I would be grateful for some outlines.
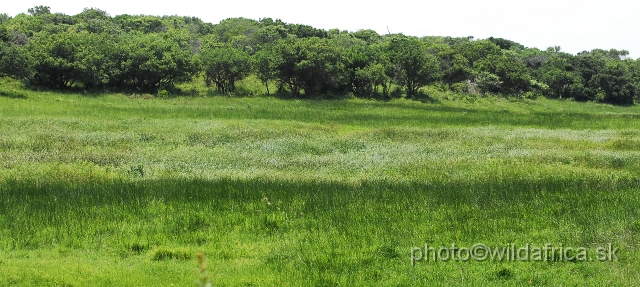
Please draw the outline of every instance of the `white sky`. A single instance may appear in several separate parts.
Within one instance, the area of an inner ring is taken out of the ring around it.
[[[546,48],[550,46],[561,46],[562,50],[573,54],[594,48],[628,50],[633,59],[640,57],[640,1],[632,0],[542,0],[532,1],[502,0],[434,0],[421,1],[397,0],[387,1],[373,0],[367,1],[327,0],[308,2],[289,0],[242,0],[206,1],[184,0],[160,2],[156,1],[132,1],[23,0],[19,1],[3,0],[0,12],[14,16],[19,13],[26,13],[27,9],[39,5],[51,6],[51,11],[74,15],[86,7],[94,7],[106,11],[112,16],[127,14],[197,16],[206,22],[217,23],[223,19],[234,17],[257,19],[267,17],[275,19],[279,18],[286,22],[311,25],[317,28],[355,31],[361,29],[373,29],[382,34],[387,34],[387,25],[391,32],[417,36],[473,36],[477,38],[499,37],[518,42],[528,47]]]

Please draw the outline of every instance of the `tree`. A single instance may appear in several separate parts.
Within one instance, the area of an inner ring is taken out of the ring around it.
[[[57,34],[52,34],[47,32],[40,33],[28,43],[27,47],[33,58],[32,65],[34,73],[30,80],[31,84],[60,89],[69,87],[77,81],[82,73],[76,66],[78,55],[81,50],[81,46],[80,39],[76,33],[68,32]]]
[[[358,47],[364,47],[368,46],[367,42],[364,41],[353,36],[352,34],[348,33],[335,33],[330,36],[330,39],[335,45],[337,47],[341,50],[347,50],[351,48]]]
[[[632,76],[632,80],[635,87],[635,94],[634,98],[636,101],[640,101],[640,58],[634,61],[630,59],[626,61],[630,62],[629,63]]]
[[[45,6],[39,5],[41,6],[38,6],[31,8],[28,9],[29,14],[30,14],[33,16],[39,16],[51,14],[50,8],[49,6]]]
[[[117,34],[123,31],[110,16],[107,12],[96,8],[85,8],[82,12],[72,17],[76,21],[78,29],[87,31],[91,33],[108,34]]]
[[[304,95],[309,96],[320,93],[325,95],[330,92],[344,92],[346,86],[347,78],[341,56],[338,49],[333,42],[327,39],[323,39],[315,37],[298,39],[296,38],[291,38],[280,40],[274,47],[273,53],[275,62],[276,77],[280,84],[280,88],[288,87],[293,97],[301,96],[304,89]]]
[[[199,18],[195,17],[183,16],[180,21],[183,25],[179,27],[173,27],[176,29],[183,29],[188,31],[192,35],[200,37],[209,34],[213,33],[214,29],[214,25],[210,23],[205,23]],[[176,21],[179,21],[175,19],[178,16],[167,16]]]
[[[36,7],[28,9],[29,14],[38,21],[40,25],[39,30],[43,30],[51,32],[65,30],[66,27],[56,27],[59,25],[67,26],[75,24],[73,17],[66,15],[62,13],[56,13],[52,14],[49,6],[36,6]]]
[[[425,44],[427,49],[433,54],[436,55],[439,61],[439,73],[443,82],[451,87],[452,84],[463,82],[471,78],[471,69],[469,65],[469,60],[467,59],[448,43],[455,43],[459,41],[444,37],[423,37],[422,40]]]
[[[23,79],[28,77],[29,73],[29,58],[24,49],[15,45],[8,43],[4,43],[0,42],[0,77],[10,77],[18,79]]]
[[[7,43],[12,39],[12,35],[9,32],[7,28],[4,24],[0,23],[0,43]]]
[[[97,8],[84,8],[82,12],[78,14],[73,16],[73,18],[77,19],[77,21],[84,22],[88,22],[92,20],[112,20],[108,13],[105,11],[101,10]]]
[[[499,38],[489,37],[487,40],[495,44],[501,48],[501,49],[508,50],[524,50],[525,48],[524,46],[516,42],[509,40],[501,38]]]
[[[605,97],[600,88],[600,75],[603,74],[606,68],[606,61],[605,54],[597,52],[595,53],[585,51],[577,54],[573,59],[572,64],[577,74],[581,77],[581,89],[578,89],[579,93],[575,93],[574,98],[579,101],[589,101],[604,100]]]
[[[396,66],[396,81],[405,88],[406,94],[408,98],[412,98],[417,95],[419,88],[440,79],[439,70],[439,64],[437,58],[426,50],[422,41],[413,38],[401,37],[392,39],[388,47],[391,62]]]
[[[589,52],[585,51],[580,53],[573,59],[572,63],[576,73],[581,77],[581,88],[574,98],[580,100],[602,101],[617,104],[632,104],[637,91],[634,81],[634,75],[632,61],[624,59],[628,53],[627,51],[620,51],[613,49],[608,51],[599,49],[596,49]]]
[[[351,33],[355,38],[365,41],[368,45],[379,43],[382,41],[382,37],[375,31],[370,29],[365,29],[367,30],[359,30],[355,32]]]
[[[490,41],[486,40],[478,40],[474,41],[463,41],[462,44],[454,46],[454,49],[465,58],[468,60],[469,67],[474,67],[475,62],[491,55],[502,55],[502,51],[499,46]]]
[[[548,49],[547,52],[546,60],[540,64],[539,72],[541,81],[549,86],[548,96],[556,98],[572,98],[576,96],[575,92],[583,91],[580,88],[576,89],[577,84],[581,83],[581,78],[573,72],[574,68],[572,64],[572,60],[574,56],[566,53],[559,52],[559,48],[555,49]]]
[[[601,88],[605,95],[604,101],[610,103],[627,105],[632,104],[634,99],[636,90],[633,81],[633,75],[628,63],[621,60],[614,60],[607,62],[604,72],[597,77]]]
[[[82,83],[87,88],[101,87],[109,82],[114,75],[116,68],[113,56],[116,52],[116,39],[107,34],[97,34],[84,31],[77,32],[71,31],[66,31],[62,33],[54,34],[46,32],[38,33],[26,47],[31,55],[30,67],[34,72],[29,78],[31,84],[60,89],[68,88],[77,83]]]
[[[475,80],[477,84],[479,89],[484,93],[490,93],[494,94],[499,93],[502,89],[503,81],[501,81],[500,77],[496,75],[486,71],[482,71],[477,74]]]
[[[203,49],[199,55],[205,74],[205,81],[208,86],[215,84],[218,90],[223,93],[232,93],[235,89],[235,82],[244,78],[248,75],[251,69],[249,54],[241,50],[227,46],[222,47]]]
[[[471,70],[468,66],[469,61],[465,57],[460,54],[453,53],[451,54],[441,54],[440,58],[442,63],[441,68],[442,79],[444,83],[450,86],[455,83],[459,83],[469,79],[471,75]]]
[[[42,31],[47,25],[46,21],[41,17],[36,17],[26,14],[22,13],[17,15],[9,21],[6,25],[7,30],[14,34],[23,34],[25,39],[32,37],[36,33]]]
[[[222,43],[232,43],[236,39],[240,37],[244,37],[249,38],[254,32],[258,30],[259,26],[258,22],[254,20],[245,18],[231,18],[223,20],[218,24],[213,26],[213,34],[217,35],[217,40]]]
[[[364,97],[371,98],[376,91],[376,87],[381,84],[385,84],[387,78],[384,65],[380,56],[380,51],[374,47],[365,45],[363,46],[354,46],[344,51],[345,67],[349,75],[349,81],[351,89],[355,96],[360,97]]]
[[[245,51],[249,52],[250,54],[254,54],[261,50],[270,48],[272,46],[278,41],[287,37],[286,31],[283,26],[265,26],[261,27],[251,34],[245,41],[239,45],[236,44],[236,46],[244,47]]]
[[[526,66],[518,57],[509,51],[506,51],[500,55],[489,55],[486,57],[475,62],[474,69],[479,72],[485,72],[497,76],[502,84],[498,87],[494,87],[498,90],[489,90],[489,92],[496,93],[501,93],[504,95],[518,95],[531,89],[531,78],[528,73]]]
[[[549,50],[545,51],[542,51],[536,48],[527,48],[518,54],[518,57],[522,59],[522,60],[530,71],[532,77],[539,79],[541,76],[541,72],[540,70],[545,62],[555,55],[567,55],[571,56],[570,54],[562,53],[560,51],[560,47],[556,46],[557,52]]]
[[[269,82],[276,79],[276,72],[275,61],[272,49],[261,49],[252,56],[252,66],[257,76],[265,86],[268,95],[270,95]]]
[[[132,33],[125,36],[119,44],[123,55],[118,64],[118,69],[122,71],[117,81],[124,86],[130,86],[142,92],[155,93],[161,88],[172,88],[176,83],[190,80],[194,74],[198,71],[187,37],[180,34],[162,33],[140,34],[136,33]]]
[[[11,18],[8,14],[4,13],[0,13],[0,25],[4,25],[5,24],[11,20]]]
[[[326,30],[318,29],[308,25],[298,24],[286,24],[286,28],[287,28],[290,34],[294,35],[299,38],[310,38],[314,37],[321,38],[326,38],[329,36]]]
[[[154,16],[133,16],[124,14],[113,17],[113,21],[118,24],[123,31],[128,32],[137,31],[145,34],[154,33],[163,33],[168,31],[169,29],[160,17]]]
[[[118,60],[122,55],[120,47],[119,38],[110,34],[105,33],[97,34],[98,33],[80,32],[81,40],[81,48],[78,52],[75,67],[79,72],[78,81],[83,83],[86,89],[102,88],[108,85],[112,80],[117,78],[122,73],[117,66]]]
[[[577,54],[572,64],[576,70],[576,71],[580,73],[584,80],[588,85],[593,87],[597,87],[597,81],[594,80],[597,75],[601,73],[605,69],[606,63],[605,57],[601,54],[584,51]]]

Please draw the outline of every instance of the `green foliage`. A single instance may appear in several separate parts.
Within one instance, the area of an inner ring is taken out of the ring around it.
[[[106,34],[115,35],[120,34],[122,30],[120,26],[111,18],[107,12],[96,8],[85,8],[82,12],[78,14],[73,16],[73,17],[77,23],[75,28],[79,31],[87,31],[91,33]]]
[[[499,93],[506,95],[518,95],[530,90],[530,77],[524,63],[517,56],[510,53],[504,53],[501,55],[490,55],[474,63],[474,70],[484,73],[484,75],[493,75],[498,77],[498,82],[491,78],[490,82],[495,83],[500,82],[500,85],[492,84],[485,87],[489,90],[485,90],[481,87],[485,85],[479,85],[484,92]]]
[[[264,85],[254,90],[243,89],[242,94],[272,94],[270,85],[275,85],[280,95],[289,93],[294,97],[305,96],[327,98],[352,95],[365,98],[398,97],[416,98],[423,86],[436,85],[444,88],[443,92],[467,91],[473,94],[481,93],[520,98],[526,94],[543,94],[551,98],[569,98],[581,101],[597,101],[629,105],[640,95],[640,74],[637,62],[627,58],[629,53],[624,50],[595,50],[574,55],[561,52],[557,45],[544,51],[526,47],[508,39],[492,37],[475,41],[473,37],[409,37],[402,35],[381,35],[372,30],[347,31],[334,29],[328,31],[307,25],[287,23],[279,19],[264,18],[257,20],[242,18],[228,18],[215,25],[194,17],[134,15],[119,15],[112,17],[105,11],[95,8],[87,8],[73,16],[51,12],[48,6],[37,6],[12,18],[5,14],[0,15],[0,75],[23,79],[34,88],[74,89],[81,88],[94,91],[117,90],[153,94],[162,89],[180,95],[175,85],[192,79],[196,74],[204,74],[206,84],[216,84],[218,90],[224,93],[233,92],[236,81],[252,75]],[[212,52],[213,47],[225,46],[230,53]]]
[[[82,22],[89,22],[93,20],[97,20],[110,21],[112,20],[110,16],[106,11],[98,9],[99,8],[84,8],[82,12],[78,14],[73,16],[73,18],[77,19],[77,21]]]
[[[5,25],[12,17],[5,13],[0,13],[0,25]]]
[[[636,91],[633,82],[632,73],[630,70],[629,63],[620,60],[608,61],[607,63],[604,74],[599,77],[600,87],[604,91],[605,95],[604,101],[609,103],[622,104],[628,105],[633,103]]]
[[[16,34],[24,35],[25,40],[28,37],[32,37],[34,33],[41,31],[47,26],[45,20],[40,17],[35,17],[22,13],[17,15],[8,22],[7,21],[6,26],[7,30],[15,36]],[[23,41],[22,45],[26,44],[27,41]]]
[[[276,60],[274,53],[270,50],[266,49],[262,49],[254,54],[251,59],[251,65],[255,73],[265,87],[266,87],[267,95],[270,95],[269,82],[276,79]]]
[[[442,52],[438,55],[441,62],[441,69],[442,79],[444,83],[451,85],[455,83],[459,83],[469,79],[471,75],[471,70],[469,67],[469,62],[465,57],[460,54],[456,53],[452,50]]]
[[[628,60],[627,62],[628,62],[632,76],[633,82],[635,86],[635,96],[634,100],[636,101],[640,101],[640,59],[636,59],[635,61]]]
[[[278,40],[286,38],[287,36],[285,28],[282,26],[266,26],[260,28],[254,32],[247,38],[239,38],[245,40],[242,42],[237,42],[236,46],[240,45],[245,50],[253,54],[258,52],[264,49],[267,49],[274,45]]]
[[[5,24],[4,25],[0,19],[0,43],[2,44],[10,42],[11,38],[12,40],[12,36],[11,34],[8,30]]]
[[[408,99],[416,96],[419,89],[423,86],[436,81],[440,78],[438,59],[426,49],[425,45],[420,41],[416,39],[405,37],[391,39],[388,48],[389,58],[395,70],[394,76],[398,84],[404,86]]]
[[[70,87],[76,83],[82,83],[87,88],[101,87],[118,76],[115,71],[115,62],[112,57],[123,53],[116,51],[117,40],[105,34],[67,31],[59,34],[40,33],[32,39],[26,47],[33,59],[30,64],[33,74],[29,79],[31,84],[60,89]]]
[[[213,33],[213,29],[214,25],[210,23],[203,22],[200,18],[187,16],[177,16],[179,15],[168,16],[164,16],[158,17],[162,23],[166,26],[168,31],[176,32],[177,31],[187,34],[196,39],[200,39],[200,38],[209,34]]]
[[[525,48],[523,45],[507,39],[490,37],[487,40],[495,44],[501,48],[501,49],[508,50],[524,50]]]
[[[205,82],[208,86],[215,84],[218,91],[225,94],[235,91],[235,82],[241,80],[247,76],[251,70],[251,64],[249,55],[245,52],[239,49],[226,46],[203,49],[198,56],[205,73]]]
[[[450,86],[451,91],[460,94],[468,94],[470,93],[469,89],[469,85],[470,84],[461,82],[462,83],[455,83]]]
[[[132,33],[125,36],[120,44],[125,52],[125,56],[122,62],[119,62],[122,73],[118,80],[125,85],[130,85],[141,92],[155,93],[162,87],[171,87],[177,83],[190,80],[198,69],[193,57],[190,45],[187,40],[183,35],[172,33],[162,33],[142,34]]]
[[[29,8],[28,10],[29,14],[30,14],[33,16],[42,16],[51,14],[49,6],[35,6],[37,7]]]
[[[157,33],[167,32],[168,28],[166,24],[158,17],[150,16],[133,16],[124,14],[113,17],[113,21],[118,24],[123,31],[128,32],[139,32],[144,34]]]
[[[32,39],[26,47],[30,52],[33,58],[32,66],[34,71],[34,75],[30,80],[31,84],[60,89],[69,87],[81,78],[84,72],[77,68],[80,61],[79,56],[83,48],[86,43],[81,35],[73,32],[66,32],[55,34],[44,32],[38,34]]]
[[[499,76],[485,71],[481,71],[476,77],[476,82],[481,92],[485,94],[490,93],[495,94],[501,91],[503,82]]]
[[[573,65],[575,69],[581,76],[581,83],[584,88],[584,92],[576,95],[575,99],[583,101],[588,100],[596,100],[599,87],[599,77],[601,73],[603,73],[606,66],[606,61],[604,57],[588,52],[581,52],[574,59],[574,63]]]
[[[363,29],[352,33],[353,37],[365,41],[368,45],[377,44],[382,42],[382,38],[376,31],[369,29]]]
[[[502,55],[502,52],[499,46],[488,40],[478,40],[474,41],[464,41],[460,44],[454,46],[457,52],[463,56],[468,62],[469,67],[475,67],[474,63],[489,56],[494,55]]]
[[[619,104],[633,104],[636,91],[634,84],[633,70],[631,61],[623,61],[622,58],[628,52],[614,50],[606,51],[597,49],[590,52],[583,52],[578,54],[574,59],[573,67],[581,77],[581,81],[582,87],[579,93],[573,96],[578,100],[593,100]]]
[[[349,74],[349,80],[353,92],[355,96],[369,98],[373,97],[377,91],[377,87],[381,85],[385,88],[389,79],[385,71],[386,70],[384,60],[381,56],[381,51],[373,46],[353,46],[343,52],[346,60],[345,67]]]
[[[28,77],[30,72],[29,67],[30,60],[29,55],[24,49],[15,45],[8,43],[4,43],[0,42],[0,77],[12,77],[18,79],[24,79]]]
[[[298,38],[328,38],[328,33],[324,30],[315,28],[311,26],[302,24],[288,24],[285,26],[287,29],[289,34],[295,35]]]
[[[542,75],[540,80],[549,86],[548,96],[558,98],[572,98],[576,95],[572,93],[572,86],[580,82],[580,78],[575,75],[573,71],[573,67],[571,63],[571,55],[563,53],[557,53],[553,52],[546,62],[541,63],[540,72]]]
[[[185,250],[158,249],[160,250],[155,250],[152,257],[152,260],[156,261],[177,260],[182,260],[184,261],[189,260],[193,257],[191,253]]]
[[[519,56],[531,72],[531,76],[540,79],[540,70],[544,63],[553,56],[553,52],[547,51],[542,51],[536,48],[526,48],[520,53],[518,53]],[[558,46],[558,53],[560,48]]]
[[[228,18],[230,19],[223,20],[218,24],[214,26],[213,33],[217,36],[217,40],[222,43],[232,43],[236,38],[243,37],[249,37],[258,29],[259,23],[255,20],[244,18]]]
[[[287,87],[294,98],[301,95],[304,90],[304,95],[308,96],[333,92],[339,92],[343,88],[346,81],[346,77],[338,48],[330,40],[314,37],[309,38],[291,38],[279,41],[272,50],[275,70],[276,72],[275,76],[278,81],[281,88]]]

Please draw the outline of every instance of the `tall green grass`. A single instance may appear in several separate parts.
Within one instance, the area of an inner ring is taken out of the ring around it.
[[[209,258],[208,274],[215,286],[387,286],[444,285],[546,286],[569,285],[591,286],[636,284],[639,278],[640,200],[638,108],[540,99],[514,101],[490,98],[447,100],[436,98],[430,103],[395,100],[386,102],[351,99],[328,101],[300,101],[261,97],[187,97],[163,98],[25,91],[5,81],[0,98],[0,286],[189,286],[200,276],[195,254],[201,252]],[[619,261],[609,262],[421,262],[411,267],[410,251],[427,243],[432,246],[469,246],[479,242],[490,246],[551,244],[589,248],[590,252],[610,243],[619,248]]]

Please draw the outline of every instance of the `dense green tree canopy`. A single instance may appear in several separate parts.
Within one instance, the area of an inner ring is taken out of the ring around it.
[[[386,89],[388,78],[385,72],[385,62],[381,54],[380,46],[371,46],[364,45],[360,46],[353,46],[347,49],[343,52],[343,56],[346,61],[345,65],[351,85],[351,90],[356,96],[369,98],[374,96],[377,91],[377,86],[382,86]]]
[[[426,49],[425,44],[417,39],[405,37],[391,39],[388,49],[390,59],[395,67],[395,78],[398,83],[405,88],[406,93],[408,97],[414,97],[417,93],[420,87],[436,81],[440,78],[438,59]]]
[[[24,50],[14,45],[4,42],[5,43],[0,42],[0,77],[13,77],[19,79],[23,79],[29,77],[29,72],[28,68],[30,60]]]
[[[522,60],[512,53],[505,52],[500,55],[489,55],[482,59],[475,62],[474,69],[479,72],[483,72],[496,75],[501,83],[500,85],[494,87],[487,92],[517,95],[530,90],[530,78],[525,65]]]
[[[549,53],[548,57],[541,65],[539,74],[541,74],[541,79],[549,88],[547,95],[556,98],[573,98],[577,87],[581,86],[581,79],[575,74],[571,59],[571,55],[554,50]]]
[[[131,85],[137,89],[144,92],[154,92],[163,87],[169,87],[178,82],[189,80],[197,71],[197,66],[193,57],[191,47],[184,35],[168,33],[159,33],[141,34],[134,33],[126,35],[121,43],[125,57],[120,66],[122,72],[123,71],[121,80],[126,84]]]
[[[475,39],[471,37],[445,37],[433,36],[418,38],[400,34],[381,35],[372,30],[344,31],[339,29],[325,30],[302,24],[287,23],[279,19],[265,18],[259,19],[231,18],[214,25],[194,17],[135,15],[111,15],[97,8],[87,8],[75,16],[52,12],[49,6],[38,6],[14,17],[0,13],[0,76],[23,80],[30,85],[58,89],[94,89],[125,90],[154,93],[161,89],[175,89],[176,84],[204,76],[205,82],[223,93],[233,93],[236,82],[252,74],[265,85],[267,93],[271,94],[270,86],[277,87],[279,92],[297,97],[305,96],[324,97],[349,94],[358,97],[373,97],[405,94],[408,99],[421,94],[425,86],[432,85],[462,93],[481,95],[491,94],[501,96],[542,95],[554,98],[570,98],[583,101],[600,101],[618,104],[630,104],[640,96],[640,62],[628,58],[628,51],[595,49],[574,55],[562,52],[557,46],[544,50],[526,47],[512,40],[501,38]]]
[[[235,82],[242,79],[248,75],[251,70],[250,56],[245,52],[240,49],[226,46],[216,47],[203,49],[200,54],[200,60],[202,64],[205,75],[205,81],[208,86],[215,84],[218,90],[223,93],[229,93],[235,91]]]
[[[279,82],[281,87],[288,87],[293,97],[301,96],[303,90],[305,95],[325,94],[331,92],[337,92],[345,85],[346,77],[340,53],[337,46],[330,40],[316,37],[306,38],[296,38],[292,38],[281,40],[274,46],[273,51],[274,66],[276,74],[275,76]]]

